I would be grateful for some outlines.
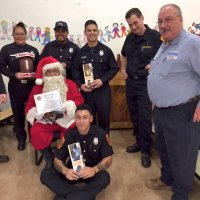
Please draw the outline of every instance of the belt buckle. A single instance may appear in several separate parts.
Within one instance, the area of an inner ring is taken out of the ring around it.
[[[26,80],[20,80],[20,83],[25,84],[27,84],[28,81]]]
[[[134,79],[137,80],[140,78],[137,76],[133,76]]]

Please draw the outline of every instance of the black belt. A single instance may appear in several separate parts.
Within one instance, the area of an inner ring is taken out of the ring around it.
[[[34,80],[26,79],[11,79],[9,80],[13,83],[17,83],[15,82],[19,83],[24,84],[24,85],[30,83],[30,82],[34,83]]]
[[[147,76],[138,76],[128,75],[128,79],[129,78],[136,80],[142,80],[147,79]]]
[[[197,96],[190,99],[185,103],[180,104],[175,106],[161,107],[153,106],[156,108],[160,110],[163,110],[178,107],[176,106],[180,106],[188,103],[194,103],[199,101],[200,99],[200,95]]]

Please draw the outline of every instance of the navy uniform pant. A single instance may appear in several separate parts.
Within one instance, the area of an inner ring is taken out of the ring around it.
[[[109,131],[110,125],[110,121],[111,103],[111,90],[108,84],[106,84],[100,87],[101,88],[96,89],[89,93],[83,93],[83,95],[87,104],[91,107],[93,114],[94,120],[93,118],[93,123],[98,126],[102,128],[107,131]]]
[[[19,82],[21,81],[15,80],[11,80],[13,81],[9,81],[8,88],[10,99],[12,109],[14,118],[15,128],[17,140],[20,142],[25,142],[25,141],[27,137],[25,129],[25,104],[27,101],[29,95],[33,86],[33,83],[30,84],[30,82],[23,84]]]
[[[101,171],[97,173],[94,177],[87,179],[81,179],[77,181],[71,181],[67,179],[54,168],[50,168],[44,168],[41,174],[41,180],[42,184],[46,185],[48,188],[58,195],[62,197],[67,200],[91,200],[95,199],[96,195],[108,186],[110,182],[110,176],[108,172],[106,171]],[[83,187],[79,188],[74,185],[77,183],[81,183],[79,182],[84,182],[85,184]]]
[[[165,183],[172,186],[173,193],[172,200],[188,200],[188,195],[191,190],[194,177],[196,163],[198,154],[198,150],[200,142],[200,123],[193,122],[193,116],[197,103],[186,103],[181,105],[168,108],[159,109],[155,107],[153,113],[154,121],[155,125],[156,143],[156,147],[159,154],[162,166],[161,169],[161,180]]]
[[[152,105],[148,95],[147,88],[147,79],[139,80],[135,80],[129,77],[126,81],[126,95],[129,112],[132,122],[134,126],[134,130],[136,137],[137,143],[139,144],[141,152],[150,154],[151,139],[152,119]]]

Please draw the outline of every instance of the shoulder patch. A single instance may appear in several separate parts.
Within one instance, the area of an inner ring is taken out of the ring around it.
[[[61,139],[57,140],[56,144],[57,148],[57,149],[61,148],[63,144],[65,141],[64,135]]]

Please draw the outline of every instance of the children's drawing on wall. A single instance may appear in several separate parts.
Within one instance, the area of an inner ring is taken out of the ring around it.
[[[0,39],[3,40],[7,39],[10,40],[11,38],[11,32],[10,31],[12,30],[9,29],[9,25],[8,21],[4,19],[5,20],[1,20],[0,25],[0,32],[1,34]]]
[[[194,34],[195,34],[195,32],[192,27],[188,27],[188,31]]]
[[[120,23],[120,28],[118,23],[114,22],[113,24],[112,22],[112,26],[111,30],[107,24],[104,29],[100,28],[99,31],[99,41],[102,43],[106,43],[111,41],[111,40],[123,37],[126,37],[129,32],[125,25],[122,23]],[[55,39],[51,34],[51,28],[47,26],[44,29],[44,33],[42,30],[43,28],[39,26],[27,25],[26,24],[27,32],[27,40],[33,41],[41,43],[41,45],[45,45],[52,40]],[[0,40],[10,40],[12,35],[12,31],[16,24],[15,22],[11,22],[9,27],[9,22],[6,20],[0,20]],[[71,41],[77,44],[80,48],[86,44],[87,42],[86,38],[83,34],[79,34],[75,35],[74,34],[70,34],[68,38]]]
[[[195,34],[200,35],[200,23],[193,22],[192,25],[192,27],[191,27]],[[191,30],[191,29],[190,28],[190,30]]]
[[[51,27],[45,27],[44,35],[43,33],[42,36],[44,38],[42,44],[43,45],[44,45],[51,41],[50,28]]]
[[[114,40],[117,36],[119,39],[120,35],[119,34],[118,23],[113,23],[113,30],[112,31],[114,35],[113,34],[113,38]]]
[[[200,36],[200,23],[192,22],[190,28],[189,26],[187,30],[192,33],[196,35]]]
[[[107,40],[109,43],[110,39],[114,39],[113,38],[112,34],[111,36],[112,32],[113,31],[110,31],[108,26],[107,25],[104,29],[105,31],[105,35],[107,36]]]
[[[72,34],[71,33],[68,37],[69,41],[74,42],[74,35]]]
[[[33,26],[29,26],[27,35],[27,39],[33,41],[34,41],[34,27]]]
[[[126,37],[127,35],[126,27],[122,22],[121,24],[121,37]]]
[[[105,43],[106,41],[104,37],[106,35],[104,34],[102,29],[99,29],[99,40],[101,43]]]
[[[74,42],[79,46],[80,49],[85,43],[86,43],[84,39],[84,36],[80,34],[78,34],[77,37]]]
[[[117,40],[118,38],[122,38],[127,36],[130,32],[130,30],[123,22],[119,23],[115,22],[111,24],[113,25],[109,27],[109,25],[105,25],[105,29],[100,27],[99,32],[99,41],[102,43],[108,43],[112,40]],[[52,40],[56,39],[55,38],[53,34],[51,34],[53,29],[52,29],[48,26],[47,26],[43,28],[39,26],[30,25],[26,25],[27,31],[27,40],[28,40],[41,43],[41,45],[45,45]],[[9,24],[9,21],[4,19],[0,19],[0,40],[8,40],[12,39],[12,31],[16,24],[15,22],[10,22]],[[84,46],[87,42],[86,37],[82,34],[70,34],[68,37],[69,40],[77,44],[80,48]],[[191,22],[191,26],[186,29],[190,32],[199,36],[200,36],[200,23],[196,23],[197,22]],[[156,24],[154,27],[155,30],[159,31],[158,27]]]
[[[36,34],[35,41],[39,40],[37,41],[40,42],[41,42],[41,28],[40,27],[36,27]]]

